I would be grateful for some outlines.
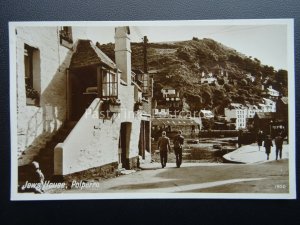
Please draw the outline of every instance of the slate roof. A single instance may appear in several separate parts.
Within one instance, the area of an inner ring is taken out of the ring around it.
[[[288,104],[288,97],[283,97],[280,99],[284,104]]]
[[[70,69],[73,69],[88,66],[99,64],[103,64],[111,68],[112,69],[117,69],[116,64],[104,53],[89,40],[78,40],[75,46],[76,46],[75,50],[72,56],[70,65]]]
[[[256,116],[260,119],[273,119],[275,115],[275,113],[273,112],[258,112],[254,115]]]
[[[175,94],[166,94],[166,98],[176,98],[179,97]]]
[[[170,86],[165,86],[161,89],[166,90],[174,90],[176,89]]]

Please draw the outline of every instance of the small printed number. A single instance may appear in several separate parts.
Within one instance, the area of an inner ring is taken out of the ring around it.
[[[274,188],[279,189],[285,189],[287,186],[283,184],[279,184],[274,186],[276,187]]]

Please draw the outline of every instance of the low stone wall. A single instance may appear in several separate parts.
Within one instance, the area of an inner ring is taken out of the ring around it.
[[[238,131],[236,130],[201,130],[198,135],[201,138],[211,138],[215,137],[213,138],[222,137],[237,137],[238,135]]]
[[[139,157],[137,156],[138,157],[134,157],[129,159],[129,167],[130,169],[134,169],[139,168]]]
[[[62,180],[68,183],[69,181],[70,183],[74,180],[79,181],[84,181],[89,179],[98,178],[96,179],[106,178],[104,179],[115,177],[117,176],[118,164],[118,162],[113,162],[99,167],[91,168],[90,169],[78,172],[63,176],[60,176],[60,180]]]
[[[98,179],[105,178],[103,179],[112,178],[118,176],[118,162],[113,162],[108,164],[78,172],[62,176],[54,176],[53,179],[55,181],[63,181],[67,183],[72,183],[72,181],[86,181],[92,179]],[[129,169],[135,169],[139,168],[139,158],[138,156],[129,159]]]

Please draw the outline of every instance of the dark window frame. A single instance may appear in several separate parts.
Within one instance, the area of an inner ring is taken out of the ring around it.
[[[34,63],[38,63],[34,61],[34,52],[39,50],[25,43],[24,46],[24,73],[25,85],[26,105],[28,105],[39,106],[40,102],[40,93],[34,87]]]
[[[119,87],[118,82],[118,76],[117,72],[111,69],[102,68],[101,70],[101,74],[100,85],[101,90],[97,91],[99,92],[101,98],[118,98]],[[107,76],[108,79],[105,82],[104,80],[104,76]],[[106,94],[105,95],[104,90],[106,90]],[[112,79],[114,75],[115,79]]]
[[[30,46],[26,44],[24,44],[24,62],[25,80],[25,85],[32,87],[33,87],[33,51],[34,51],[33,47]]]
[[[63,46],[67,48],[72,49],[73,43],[72,27],[70,26],[62,26],[60,29],[59,33],[60,43]]]

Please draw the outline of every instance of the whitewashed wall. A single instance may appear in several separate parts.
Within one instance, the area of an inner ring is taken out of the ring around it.
[[[60,127],[66,118],[66,69],[69,65],[72,51],[60,45],[59,42],[58,27],[23,27],[16,27],[16,65],[17,87],[17,108],[18,152],[19,154],[28,148],[34,150],[38,150],[46,142],[48,137]],[[40,55],[39,65],[40,73],[40,106],[26,106],[26,100],[24,62],[24,43],[37,49]],[[81,38],[85,38],[85,28],[73,28],[73,39]]]

